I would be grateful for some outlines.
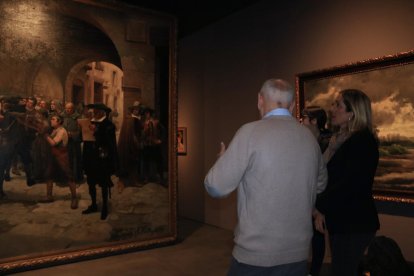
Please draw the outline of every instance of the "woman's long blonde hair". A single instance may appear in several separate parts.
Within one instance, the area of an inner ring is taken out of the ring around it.
[[[368,96],[363,92],[357,89],[345,89],[340,92],[340,94],[346,107],[346,112],[353,112],[353,115],[349,123],[349,127],[351,132],[358,131],[367,128],[373,133],[372,120],[371,102]]]

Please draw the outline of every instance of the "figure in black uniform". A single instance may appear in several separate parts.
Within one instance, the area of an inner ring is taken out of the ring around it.
[[[88,104],[87,107],[93,109],[93,117],[91,121],[91,128],[94,132],[95,141],[92,141],[84,144],[84,167],[92,203],[89,207],[82,212],[82,214],[87,214],[99,211],[98,210],[96,198],[96,184],[100,185],[102,192],[102,200],[101,219],[105,220],[108,214],[108,198],[110,193],[110,189],[113,185],[110,177],[118,172],[118,160],[116,143],[115,128],[114,124],[108,119],[108,115],[111,109],[101,103]]]

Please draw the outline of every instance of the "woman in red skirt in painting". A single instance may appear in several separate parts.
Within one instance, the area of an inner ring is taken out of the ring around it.
[[[46,141],[50,144],[51,148],[51,159],[46,170],[47,190],[47,196],[45,202],[53,202],[53,182],[68,182],[71,194],[71,209],[75,209],[78,207],[78,203],[76,193],[76,185],[73,179],[69,164],[69,157],[67,149],[68,137],[67,131],[62,127],[63,119],[58,115],[52,115],[50,119],[50,123],[53,130],[51,134],[46,136]]]

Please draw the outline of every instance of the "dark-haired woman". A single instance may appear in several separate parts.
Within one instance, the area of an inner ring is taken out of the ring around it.
[[[319,106],[307,106],[302,112],[302,124],[307,127],[308,127],[317,140],[320,147],[322,154],[328,146],[330,139],[332,135],[331,131],[326,128],[327,119],[327,115],[325,110]],[[320,271],[322,267],[323,261],[325,254],[325,234],[320,232],[316,230],[315,225],[313,225],[312,248],[312,256],[311,265],[308,273],[312,276],[319,276]]]
[[[349,89],[340,92],[331,109],[331,124],[340,130],[332,136],[328,147],[324,153],[328,171],[328,184],[326,189],[318,198],[316,202],[315,219],[315,224],[318,231],[323,232],[328,229],[332,256],[332,275],[339,276],[350,276],[357,275],[358,267],[364,252],[379,228],[379,222],[377,212],[372,194],[372,187],[379,158],[378,141],[372,127],[371,101],[361,90]]]

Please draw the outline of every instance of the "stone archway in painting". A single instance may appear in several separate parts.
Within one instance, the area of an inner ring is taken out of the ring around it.
[[[150,29],[144,19],[140,20],[125,18],[125,26],[115,24],[110,20],[104,20],[95,14],[84,11],[73,11],[70,5],[59,11],[75,19],[93,27],[106,37],[110,43],[113,50],[107,58],[103,57],[88,58],[87,62],[81,61],[72,67],[65,82],[65,101],[73,99],[73,95],[70,93],[73,87],[68,87],[68,81],[76,70],[75,68],[93,62],[110,63],[122,70],[122,77],[119,84],[121,85],[123,96],[114,97],[114,102],[118,113],[122,116],[126,115],[126,111],[125,107],[131,106],[134,102],[138,100],[153,108],[157,107],[155,95],[158,80],[155,73],[157,70],[156,60],[157,50],[152,38],[153,29],[161,29],[158,27],[151,27]],[[107,87],[107,83],[96,81],[97,89],[101,86],[104,91]],[[93,99],[87,99],[87,101],[91,102]],[[101,101],[105,102],[104,96]],[[138,39],[135,34],[139,34]]]
[[[33,79],[31,83],[31,87],[29,89],[32,95],[38,96],[43,99],[47,100],[58,99],[62,99],[64,94],[62,84],[57,73],[57,70],[52,68],[49,64],[45,63],[40,63],[34,71],[33,75]]]
[[[71,68],[65,82],[65,101],[71,101],[76,105],[93,103],[98,102],[102,102],[113,110],[113,119],[118,131],[121,127],[124,113],[124,92],[122,87],[123,71],[117,66],[109,62],[99,61],[84,60]]]

